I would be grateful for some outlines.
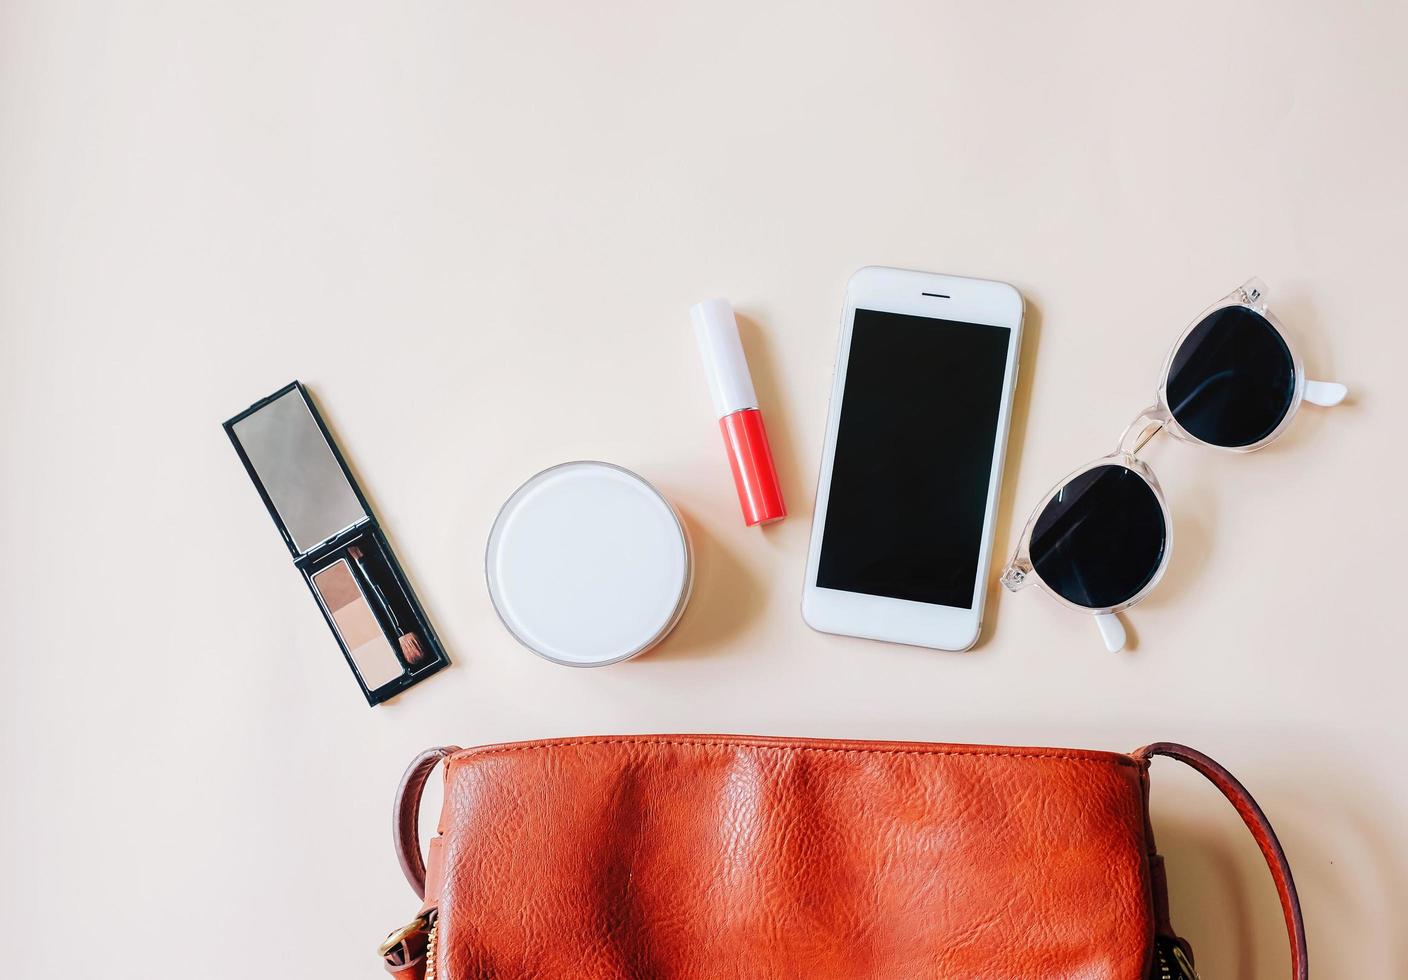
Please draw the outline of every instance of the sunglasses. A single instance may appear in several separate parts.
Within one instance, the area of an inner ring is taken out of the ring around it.
[[[1187,442],[1246,453],[1266,446],[1285,430],[1303,402],[1329,407],[1342,402],[1348,390],[1341,384],[1309,380],[1279,321],[1266,309],[1264,283],[1254,278],[1205,311],[1177,340],[1165,363],[1156,404],[1144,410],[1125,430],[1115,451],[1072,472],[1045,496],[1029,520],[1000,581],[1011,592],[1035,582],[1067,607],[1094,615],[1106,647],[1113,653],[1125,647],[1125,629],[1116,614],[1143,599],[1160,580],[1171,555],[1172,533],[1170,513],[1156,476],[1136,455],[1161,430]]]

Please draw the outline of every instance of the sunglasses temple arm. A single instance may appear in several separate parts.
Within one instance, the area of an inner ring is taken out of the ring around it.
[[[1338,383],[1310,380],[1305,381],[1303,396],[1305,401],[1324,407],[1332,407],[1341,403],[1347,395],[1348,390],[1345,385]]]
[[[1112,653],[1120,652],[1124,648],[1126,641],[1126,632],[1122,623],[1116,614],[1111,613],[1095,614],[1094,618],[1107,650]]]

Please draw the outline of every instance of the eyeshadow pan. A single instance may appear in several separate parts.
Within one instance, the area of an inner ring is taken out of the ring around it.
[[[374,638],[351,651],[352,658],[359,672],[369,688],[376,689],[397,679],[403,673],[403,667],[395,655],[389,642],[383,635],[379,634]]]
[[[346,561],[339,561],[313,575],[313,581],[331,614],[350,656],[368,688],[375,689],[391,682],[402,674],[403,668],[357,583]]]
[[[349,648],[358,648],[381,634],[380,626],[366,601],[359,596],[334,613],[334,619]]]
[[[314,574],[313,578],[322,597],[329,610],[335,613],[349,603],[361,598],[361,594],[346,562],[341,561]]]

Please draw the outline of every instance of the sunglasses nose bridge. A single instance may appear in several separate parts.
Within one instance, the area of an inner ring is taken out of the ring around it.
[[[1161,406],[1155,405],[1143,410],[1140,414],[1122,433],[1119,442],[1119,452],[1125,455],[1134,456],[1156,435],[1165,427],[1169,419],[1167,414]]]

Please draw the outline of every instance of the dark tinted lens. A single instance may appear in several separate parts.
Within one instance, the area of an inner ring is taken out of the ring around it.
[[[1162,509],[1150,485],[1136,473],[1122,466],[1106,465],[1082,473],[1066,484],[1044,508],[1034,527],[1029,550],[1033,568],[1052,589],[1067,600],[1091,608],[1114,607],[1139,593],[1159,569],[1166,543],[1166,530]]]
[[[1200,322],[1189,334],[1175,354],[1167,383],[1168,404],[1175,418],[1184,429],[1205,442],[1226,447],[1248,446],[1268,437],[1289,411],[1294,393],[1295,378],[1293,358],[1282,336],[1264,317],[1244,306],[1223,307]]]

